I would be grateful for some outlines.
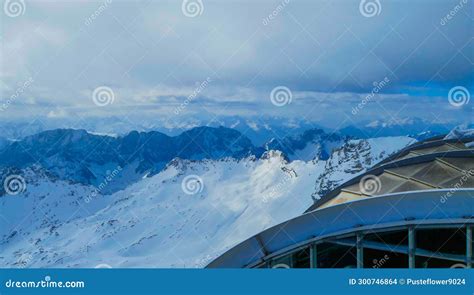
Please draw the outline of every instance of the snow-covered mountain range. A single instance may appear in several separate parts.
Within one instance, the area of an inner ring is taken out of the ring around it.
[[[171,136],[177,136],[186,131],[198,127],[226,127],[240,132],[246,135],[255,145],[260,146],[275,137],[284,137],[290,134],[302,133],[306,130],[320,127],[310,122],[300,119],[292,119],[277,117],[268,117],[248,118],[237,116],[228,116],[216,117],[212,114],[208,114],[215,118],[211,121],[207,118],[202,118],[194,116],[176,117],[156,117],[158,116],[145,117],[141,116],[137,118],[131,117],[125,118],[117,116],[94,118],[88,118],[79,122],[65,118],[41,118],[34,121],[4,121],[0,117],[0,130],[4,133],[0,136],[11,139],[19,139],[45,131],[57,129],[82,129],[90,131],[91,133],[115,136],[124,136],[133,131],[144,132],[156,131]]]
[[[120,116],[115,116],[96,118],[86,118],[79,122],[71,118],[39,117],[35,119],[8,121],[0,117],[0,136],[12,140],[16,140],[45,131],[57,129],[83,129],[95,134],[109,135],[114,137],[125,136],[134,130],[143,133],[154,131],[163,133],[169,136],[178,136],[182,133],[197,127],[226,127],[240,132],[250,139],[255,146],[262,146],[274,138],[283,138],[302,134],[309,129],[321,129],[330,134],[338,134],[361,138],[367,138],[393,136],[410,136],[422,139],[428,137],[447,133],[454,127],[469,122],[461,121],[442,121],[438,119],[427,120],[415,117],[389,117],[367,121],[352,122],[347,125],[334,127],[327,126],[322,122],[314,122],[303,119],[272,116],[257,117],[227,116],[216,117],[212,114],[206,113],[199,116],[195,115],[175,117],[150,116],[144,115],[124,118]],[[210,115],[214,120],[209,120]]]
[[[416,138],[420,140],[434,136],[448,133],[453,128],[460,124],[459,122],[431,121],[425,119],[405,117],[403,118],[388,118],[385,120],[379,120],[360,122],[354,125],[349,125],[339,130],[341,134],[354,136],[360,138],[366,138],[408,135]]]
[[[177,136],[172,137],[156,131],[144,132],[133,131],[122,137],[116,137],[92,134],[84,130],[64,129],[59,129],[43,132],[29,136],[5,146],[0,151],[0,167],[11,167],[24,168],[37,165],[54,174],[60,179],[98,186],[111,170],[120,167],[123,171],[105,188],[106,192],[114,192],[125,187],[147,175],[154,175],[163,169],[168,162],[177,157],[190,160],[213,159],[219,159],[227,157],[240,158],[251,155],[261,156],[263,149],[254,147],[249,139],[236,130],[225,128],[198,127],[184,132]]]
[[[299,160],[308,161],[318,159],[327,160],[329,157],[333,149],[342,145],[347,138],[337,133],[332,133],[328,134],[321,129],[309,129],[300,134],[287,136],[282,139],[273,139],[265,145],[266,150],[278,150],[283,152],[291,160]]]
[[[0,196],[0,267],[94,267],[98,265],[108,265],[112,267],[203,267],[214,258],[239,242],[271,226],[301,214],[323,193],[414,141],[411,137],[387,137],[368,139],[353,139],[316,129],[297,135],[272,140],[262,147],[256,147],[241,133],[229,128],[195,128],[189,132],[173,137],[156,132],[133,132],[123,137],[100,136],[79,130],[57,130],[40,133],[9,144],[0,151],[2,181],[13,175],[18,177],[14,192],[3,190]]]

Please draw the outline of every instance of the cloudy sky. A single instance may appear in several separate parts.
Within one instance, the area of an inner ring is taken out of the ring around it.
[[[1,74],[0,121],[27,120],[34,118],[76,118],[81,121],[91,117],[122,116],[147,118],[151,116],[210,116],[279,116],[303,118],[328,125],[337,126],[343,121],[354,121],[390,117],[416,116],[438,121],[471,120],[474,102],[469,100],[473,90],[474,39],[473,5],[471,0],[441,1],[301,1],[291,0],[269,1],[212,1],[208,0],[170,1],[25,1],[4,0],[1,21]]]

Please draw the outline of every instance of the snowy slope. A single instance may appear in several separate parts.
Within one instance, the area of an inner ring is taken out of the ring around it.
[[[30,214],[17,230],[14,226],[3,227],[17,233],[13,235],[2,231],[1,266],[16,266],[20,254],[32,258],[27,267],[91,267],[103,263],[116,267],[203,267],[208,261],[236,243],[270,226],[297,215],[312,204],[310,196],[315,178],[320,171],[315,163],[296,161],[288,164],[277,151],[260,160],[249,158],[239,161],[228,159],[217,161],[199,161],[175,160],[163,171],[111,196],[94,198],[90,201],[89,206],[108,198],[109,207],[88,215],[81,208],[85,201],[65,194],[67,186],[49,197],[43,192],[51,188],[52,183],[44,182],[28,191],[28,195],[6,196],[2,197],[2,208],[22,207]],[[198,175],[203,181],[202,191],[191,195],[182,190],[182,181],[189,175]],[[45,223],[40,217],[44,209],[52,207],[70,217],[48,217]],[[15,219],[9,214],[5,219],[12,220],[11,225],[19,223],[24,216]],[[44,201],[31,199],[33,194],[45,196]],[[40,201],[51,205],[38,207]],[[57,205],[62,194],[65,198]],[[82,186],[76,189],[84,190]]]
[[[0,195],[0,265],[12,267],[23,267],[30,264],[33,252],[25,250],[32,247],[38,252],[48,251],[40,247],[43,237],[54,237],[58,235],[58,229],[66,222],[92,215],[107,205],[109,200],[101,199],[93,203],[84,201],[90,196],[94,194],[95,188],[56,179],[55,177],[41,169],[33,167],[14,174],[9,170],[8,175],[14,177],[14,181],[21,180],[23,184],[18,187],[12,186],[14,193],[19,192],[19,194],[13,195],[6,194],[2,187]],[[60,259],[65,251],[59,251],[50,256],[50,260]],[[5,249],[14,244],[14,251],[9,252]],[[4,179],[3,174],[7,171],[1,171],[2,179]]]
[[[287,162],[280,151],[269,151],[259,158],[251,156],[241,159],[229,158],[197,161],[174,159],[158,174],[142,179],[126,188],[111,195],[103,196],[90,186],[62,181],[39,170],[26,169],[22,172],[26,181],[26,191],[17,195],[3,194],[0,198],[2,228],[0,232],[0,267],[94,267],[100,264],[105,264],[115,267],[203,267],[213,259],[231,247],[264,229],[299,215],[313,203],[311,196],[319,196],[320,190],[344,181],[409,143],[412,139],[403,137],[348,141],[341,147],[335,150],[327,160],[301,161]],[[109,182],[101,181],[106,188]]]

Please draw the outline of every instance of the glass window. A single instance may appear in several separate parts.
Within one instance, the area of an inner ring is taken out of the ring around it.
[[[328,242],[325,242],[317,245],[317,268],[356,268],[357,264],[356,247],[354,246],[347,246],[339,245]]]
[[[365,235],[364,240],[370,242],[370,241],[375,242],[381,243],[383,244],[397,246],[404,245],[408,245],[408,231],[406,230],[398,230],[400,231],[378,232],[367,234]]]
[[[293,254],[293,266],[291,267],[296,268],[310,268],[310,252],[309,248],[305,248],[305,249],[298,251]]]
[[[406,254],[387,251],[377,250],[366,248],[364,248],[364,268],[408,268],[408,255]]]
[[[420,249],[427,250],[436,253],[454,254],[461,255],[466,255],[466,233],[465,228],[439,228],[437,229],[416,229],[416,247]]]

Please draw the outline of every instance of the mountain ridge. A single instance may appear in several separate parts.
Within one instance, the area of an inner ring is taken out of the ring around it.
[[[41,132],[11,143],[3,147],[0,151],[0,168],[10,167],[25,168],[32,165],[39,165],[65,179],[76,181],[80,183],[98,185],[100,179],[104,178],[107,170],[117,167],[125,168],[128,179],[120,178],[116,179],[118,189],[122,189],[131,183],[140,179],[145,175],[154,175],[163,169],[168,162],[177,157],[194,160],[198,160],[207,158],[214,159],[229,157],[240,158],[251,155],[259,156],[264,152],[262,148],[254,147],[250,140],[239,132],[228,128],[200,127],[184,132],[177,136],[172,137],[158,131],[142,132],[133,131],[122,137],[92,134],[82,129],[58,129]]]
[[[248,137],[236,130],[224,127],[212,127],[202,126],[185,131],[178,135],[170,136],[158,131],[150,131],[146,132],[132,131],[123,136],[117,136],[101,135],[89,132],[83,129],[59,129],[44,131],[7,144],[0,151],[0,168],[14,167],[19,168],[25,168],[34,165],[40,166],[64,180],[69,180],[84,184],[100,185],[101,180],[107,177],[108,172],[119,167],[123,170],[120,175],[112,180],[112,185],[107,186],[105,193],[112,193],[126,187],[144,177],[148,177],[156,174],[163,170],[169,162],[176,158],[192,160],[232,158],[241,159],[252,156],[259,158],[268,150],[280,150],[288,161],[298,160],[311,161],[309,160],[327,159],[333,148],[342,144],[345,138],[336,134],[328,134],[321,129],[309,129],[298,135],[293,135],[280,139],[270,141],[263,147],[254,146]]]

